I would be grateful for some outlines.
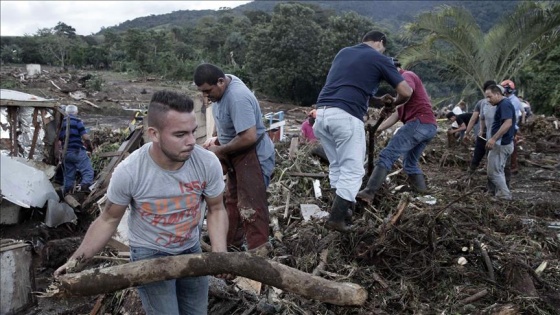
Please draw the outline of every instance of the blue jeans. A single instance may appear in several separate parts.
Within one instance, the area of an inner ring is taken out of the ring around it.
[[[403,156],[403,163],[405,172],[409,175],[418,174],[423,174],[418,165],[419,158],[426,146],[433,138],[436,134],[437,130],[437,126],[433,124],[422,124],[418,119],[404,124],[391,139],[388,145],[381,151],[376,165],[381,166],[390,171],[394,163],[400,156]]]
[[[188,277],[156,282],[136,287],[142,302],[143,307],[147,315],[198,315],[207,314],[209,285],[207,276],[200,277]],[[136,261],[177,255],[171,254],[156,250],[139,247],[131,247],[131,261]],[[199,242],[198,244],[180,254],[185,254],[200,253],[201,251]]]
[[[511,143],[507,145],[501,145],[495,144],[493,148],[489,151],[487,159],[487,176],[490,183],[490,193],[495,193],[496,197],[508,200],[512,200],[512,195],[507,185],[504,170],[508,158],[513,151],[514,144]],[[496,191],[491,191],[493,189]]]
[[[355,198],[362,183],[362,179],[365,174],[364,164],[366,149],[364,123],[357,118],[338,108],[326,108],[319,106],[317,110],[317,116],[316,121],[313,127],[314,133],[321,143],[329,161],[329,179],[332,188],[336,188],[336,194],[340,197],[351,202],[355,202]]]
[[[76,176],[76,171],[80,172],[81,176],[81,184],[90,186],[93,182],[94,176],[94,171],[92,167],[90,159],[85,150],[79,150],[77,151],[67,151],[65,156],[64,163],[64,191],[68,192],[72,190]]]

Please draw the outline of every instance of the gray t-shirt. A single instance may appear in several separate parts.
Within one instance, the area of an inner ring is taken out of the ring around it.
[[[213,114],[216,120],[216,124],[218,139],[221,144],[228,144],[237,134],[255,126],[257,130],[257,137],[266,132],[262,119],[262,113],[258,101],[254,95],[240,79],[233,75],[227,74],[231,80],[222,98],[212,106]],[[257,146],[257,154],[262,167],[264,162],[274,158],[274,144],[266,133]],[[271,175],[273,164],[272,167],[266,167],[262,172],[267,175]]]
[[[131,210],[128,221],[130,246],[142,247],[159,250],[172,254],[177,254],[197,244],[199,237],[198,224],[201,216],[200,205],[203,196],[215,197],[222,193],[225,187],[220,163],[215,154],[196,145],[189,158],[180,169],[173,171],[166,170],[158,166],[150,156],[149,149],[152,143],[147,143],[134,152],[117,166],[112,175],[107,194],[109,201],[119,205],[130,205]]]
[[[492,136],[491,132],[495,114],[496,110],[497,107],[492,105],[488,102],[487,102],[482,105],[482,108],[480,112],[480,120],[484,120],[486,128],[486,138],[487,140],[491,138]],[[501,139],[500,139],[495,143],[499,145],[501,143]]]

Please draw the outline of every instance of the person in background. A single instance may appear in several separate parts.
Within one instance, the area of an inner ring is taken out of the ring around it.
[[[514,143],[514,150],[510,157],[509,165],[511,173],[514,174],[518,173],[519,168],[518,161],[518,153],[519,149],[517,143],[520,138],[521,138],[521,134],[519,130],[519,126],[525,124],[526,113],[523,109],[522,103],[519,99],[515,94],[515,83],[511,80],[504,80],[500,85],[504,88],[505,94],[504,94],[511,102],[514,107],[516,115],[513,122],[514,124],[515,131],[513,143]]]
[[[105,246],[115,232],[126,210],[130,207],[128,224],[131,261],[136,261],[197,253],[201,252],[198,224],[201,214],[200,204],[204,198],[208,207],[207,226],[213,252],[226,252],[227,214],[223,202],[224,181],[219,160],[214,154],[197,145],[195,133],[198,127],[193,102],[188,96],[168,91],[159,91],[153,94],[148,109],[148,133],[152,141],[145,144],[131,154],[117,166],[110,180],[105,208],[89,228],[81,244],[66,264],[58,268],[54,274],[56,278],[77,262],[88,261]],[[155,282],[139,286],[138,291],[146,315],[173,314],[208,314],[208,276],[180,278]],[[225,279],[233,279],[232,275],[218,275]]]
[[[203,146],[214,153],[227,168],[226,207],[229,219],[228,244],[232,250],[239,250],[244,244],[245,237],[248,250],[258,255],[265,256],[272,250],[272,244],[268,241],[269,235],[269,216],[266,190],[269,184],[275,162],[275,154],[274,145],[264,127],[261,110],[258,101],[255,96],[239,78],[230,74],[226,74],[217,66],[205,63],[196,67],[194,74],[194,81],[199,91],[213,103],[212,108],[217,130],[217,137],[209,138]]]
[[[405,104],[398,106],[396,111],[389,116],[378,128],[378,133],[390,127],[400,120],[404,124],[391,139],[386,147],[380,152],[378,160],[365,188],[357,193],[357,198],[367,203],[372,203],[375,194],[385,180],[388,173],[397,159],[402,155],[405,172],[408,176],[408,180],[413,189],[421,193],[427,192],[427,187],[424,175],[418,164],[420,158],[425,147],[435,136],[437,132],[437,125],[436,118],[433,113],[430,99],[421,80],[414,72],[402,69],[398,59],[393,59],[394,64],[413,91],[411,97]]]
[[[451,148],[452,144],[462,141],[464,136],[466,128],[467,130],[467,125],[471,118],[473,114],[471,113],[464,113],[457,115],[453,112],[449,112],[446,117],[449,121],[458,125],[458,128],[451,128],[447,130],[449,145]]]
[[[64,157],[62,159],[64,176],[63,195],[73,191],[77,173],[79,171],[81,178],[80,191],[89,192],[89,186],[93,185],[94,173],[89,154],[93,151],[92,143],[81,119],[77,118],[78,112],[78,107],[74,105],[67,105],[65,111],[67,115],[63,118],[60,132],[58,136]]]
[[[308,113],[306,120],[302,123],[300,130],[301,130],[301,138],[302,142],[307,143],[317,142],[317,139],[313,131],[313,126],[315,122],[317,112],[315,108]]]
[[[369,104],[380,102],[383,106],[383,101],[392,102],[396,105],[404,104],[411,96],[412,90],[397,69],[390,58],[383,55],[387,42],[386,35],[378,31],[369,31],[362,39],[362,43],[341,49],[336,55],[327,76],[326,82],[319,95],[316,103],[317,109],[317,118],[313,128],[315,134],[323,146],[329,161],[329,178],[331,187],[335,190],[336,195],[330,210],[330,215],[325,226],[330,229],[344,232],[351,230],[348,221],[351,216],[351,210],[365,174],[364,165],[366,150],[364,119]],[[398,94],[396,100],[391,95],[386,95],[380,99],[374,96],[382,79],[395,88]]]
[[[475,136],[476,136],[474,153],[469,166],[468,171],[469,174],[473,174],[479,166],[483,158],[486,154],[486,136],[479,136],[479,134],[486,135],[486,130],[480,130],[479,118],[481,114],[483,109],[487,106],[493,106],[487,101],[489,100],[485,97],[477,102],[473,111],[472,116],[465,131],[465,139],[470,140],[469,135],[472,129]],[[489,86],[497,84],[494,80],[488,80],[483,85],[483,91],[485,91]],[[476,125],[479,128],[475,128]]]
[[[492,85],[485,90],[485,95],[490,103],[495,107],[495,111],[491,125],[488,125],[487,132],[487,140],[486,147],[489,151],[487,161],[487,174],[489,182],[489,193],[494,195],[499,198],[508,200],[512,200],[512,195],[507,185],[504,170],[509,156],[513,151],[513,140],[515,133],[514,121],[516,118],[515,110],[510,100],[503,95],[503,87]],[[483,111],[483,117],[488,117],[490,113]],[[481,119],[484,128],[487,119]]]

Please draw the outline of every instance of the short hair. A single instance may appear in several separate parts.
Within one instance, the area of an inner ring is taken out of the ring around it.
[[[498,85],[496,84],[498,83],[493,80],[489,80],[485,82],[484,82],[483,86],[483,90],[486,91],[487,88],[492,85]]]
[[[74,115],[78,113],[78,107],[75,105],[67,105],[65,108],[65,112],[68,114],[74,114]]]
[[[446,116],[447,119],[451,119],[451,118],[456,116],[456,114],[451,111],[447,113]]]
[[[504,91],[503,87],[500,86],[496,84],[494,85],[492,85],[486,88],[485,91],[490,90],[492,93],[497,94],[503,95]]]
[[[370,31],[363,36],[362,41],[363,42],[373,41],[374,42],[381,41],[385,47],[386,45],[387,47],[387,39],[385,34],[381,32],[377,31]]]
[[[167,113],[170,110],[174,110],[178,112],[185,113],[193,112],[194,108],[194,104],[192,99],[186,95],[171,91],[166,90],[162,90],[153,94],[152,98],[148,107],[148,126],[152,126],[158,128],[164,127],[163,114]]]
[[[206,83],[210,85],[216,85],[220,78],[225,78],[225,75],[222,69],[212,64],[207,63],[203,63],[198,66],[195,70],[194,75],[194,82],[198,87]]]

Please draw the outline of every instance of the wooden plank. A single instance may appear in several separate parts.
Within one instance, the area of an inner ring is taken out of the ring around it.
[[[49,108],[53,108],[55,107],[57,103],[56,102],[46,101],[24,101],[12,100],[0,99],[0,106],[19,107],[34,107]]]
[[[286,174],[290,176],[301,177],[317,178],[318,179],[326,178],[328,175],[329,174],[321,173],[311,173],[293,172],[287,172]]]
[[[34,109],[32,123],[34,127],[34,131],[31,145],[29,154],[28,159],[33,159],[34,151],[35,153],[36,144],[38,139],[39,129],[40,126],[37,118],[39,109],[36,106]]]
[[[105,158],[106,157],[111,157],[118,156],[122,154],[122,152],[118,151],[115,151],[111,152],[104,152],[96,155],[99,157]]]
[[[10,137],[10,150],[11,156],[16,157],[18,156],[18,152],[19,148],[18,149],[17,134],[17,120],[18,112],[17,108],[13,107],[8,107],[8,119],[10,122],[9,139]]]

